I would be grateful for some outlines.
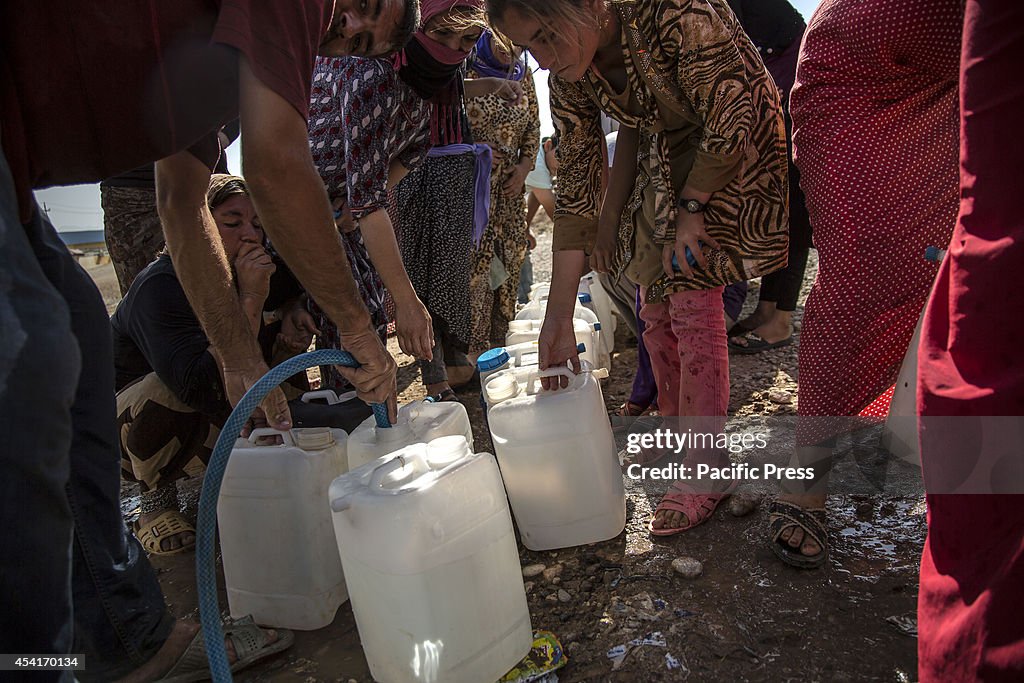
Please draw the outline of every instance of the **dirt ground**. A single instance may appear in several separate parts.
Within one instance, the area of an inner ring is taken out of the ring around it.
[[[655,539],[646,530],[665,485],[627,479],[627,524],[624,533],[611,541],[553,552],[520,551],[521,565],[544,565],[545,572],[525,579],[533,627],[556,633],[568,654],[568,664],[557,673],[560,682],[716,680],[755,681],[915,681],[917,570],[925,533],[924,501],[914,467],[894,468],[903,479],[896,495],[850,490],[829,498],[830,560],[822,570],[802,571],[783,565],[769,549],[764,506],[738,518],[724,504],[707,524],[675,537]],[[371,681],[350,607],[344,604],[330,628],[297,634],[295,645],[285,653],[238,675],[236,680],[308,683]],[[796,344],[755,356],[731,356],[731,415],[762,423],[796,414]],[[193,554],[153,560],[172,611],[178,616],[197,617]],[[629,394],[637,354],[626,327],[620,324],[611,376],[602,383],[607,407],[617,407]],[[479,386],[458,392],[471,417],[478,452],[491,449],[479,404]],[[399,385],[402,402],[422,398],[423,392],[412,358],[400,354],[392,340],[400,364]],[[535,281],[544,281],[550,269],[550,231],[542,224],[534,257]],[[686,579],[671,570],[672,559],[691,556],[703,564],[703,573],[697,579]],[[198,482],[183,483],[185,512],[194,514]],[[123,507],[128,520],[137,516],[137,493],[126,486]],[[771,455],[784,460],[793,443],[785,436],[772,440]],[[817,263],[813,251],[802,297],[813,281]],[[747,488],[746,496],[758,502],[769,493],[765,488]],[[756,280],[748,297],[747,311],[757,302]],[[624,656],[612,660],[609,650],[624,644]],[[106,269],[93,269],[102,284]],[[846,443],[846,455],[856,450],[856,444]]]

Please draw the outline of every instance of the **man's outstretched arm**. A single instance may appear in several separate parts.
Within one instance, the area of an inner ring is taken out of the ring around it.
[[[267,371],[260,349],[239,303],[239,297],[215,222],[206,203],[211,171],[189,151],[182,151],[156,163],[157,204],[167,243],[178,278],[211,344],[211,350],[220,363],[226,393],[232,405],[236,405],[247,389]],[[290,415],[284,394],[276,389],[260,404],[270,426],[280,429],[290,428]]]

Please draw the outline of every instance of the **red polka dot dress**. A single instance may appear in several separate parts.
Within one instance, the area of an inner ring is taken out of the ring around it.
[[[813,16],[804,37],[791,102],[796,163],[800,171],[819,258],[819,272],[805,309],[799,353],[799,413],[803,416],[851,416],[859,414],[894,383],[939,266],[924,259],[926,246],[947,247],[956,221],[958,202],[958,70],[963,13],[961,0],[824,0]]]

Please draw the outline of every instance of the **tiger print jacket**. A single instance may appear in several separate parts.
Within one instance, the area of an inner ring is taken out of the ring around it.
[[[631,98],[617,97],[591,68],[579,83],[550,77],[551,109],[560,138],[554,250],[591,250],[595,240],[601,193],[600,112],[642,132],[637,182],[623,217],[614,264],[617,276],[634,257],[635,230],[648,230],[647,244],[663,245],[674,243],[677,194],[686,184],[713,195],[705,210],[706,229],[722,248],[703,247],[709,267],[695,269],[693,278],[668,278],[660,271],[660,252],[646,255],[648,299],[652,303],[675,291],[711,288],[767,274],[786,266],[788,251],[788,179],[784,122],[779,94],[757,51],[724,0],[608,0],[620,18],[622,46]]]

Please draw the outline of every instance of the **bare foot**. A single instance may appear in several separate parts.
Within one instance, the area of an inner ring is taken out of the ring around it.
[[[809,557],[818,555],[822,550],[819,544],[812,538],[798,525],[791,525],[784,528],[779,537],[779,542],[785,543],[791,548],[795,549],[799,548],[802,555]],[[794,504],[806,509],[824,507],[827,499],[827,495],[821,494],[779,494],[778,500]]]
[[[177,620],[169,636],[164,644],[148,662],[118,681],[118,683],[147,683],[157,680],[165,675],[172,668],[188,647],[200,629],[200,624],[191,621]],[[234,648],[229,638],[225,638],[225,647],[229,663],[234,663],[236,659]],[[277,633],[272,629],[265,630],[268,644],[277,641]]]
[[[754,311],[748,316],[739,320],[738,324],[749,330],[753,330],[770,320],[775,312],[777,305],[773,302],[768,302],[760,301]]]
[[[192,531],[182,531],[182,532],[168,535],[159,539],[159,547],[162,552],[168,552],[184,548],[195,546],[195,533]],[[160,516],[165,513],[170,511],[170,509],[164,509],[146,514],[141,514],[137,522],[138,529],[145,529]]]

